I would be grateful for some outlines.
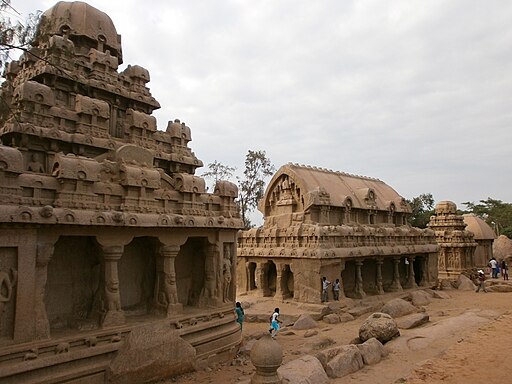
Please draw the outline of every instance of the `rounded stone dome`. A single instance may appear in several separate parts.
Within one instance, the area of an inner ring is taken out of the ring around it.
[[[493,229],[481,218],[472,213],[468,214],[464,214],[463,217],[464,221],[467,225],[466,230],[472,232],[475,240],[491,240],[496,238],[496,236]]]
[[[122,61],[121,37],[117,33],[116,29],[110,17],[105,13],[84,2],[68,2],[60,1],[54,6],[43,13],[37,31],[35,41],[43,41],[47,38],[54,35],[67,35],[77,45],[76,39],[84,38],[90,42],[92,46],[102,44],[105,50],[109,50],[110,54],[118,58],[120,65]]]
[[[451,201],[442,201],[435,205],[435,213],[438,214],[456,214],[457,210],[457,207],[455,203]]]
[[[250,357],[251,361],[256,368],[266,368],[270,369],[274,368],[277,369],[281,365],[283,356],[282,348],[279,343],[271,338],[270,334],[266,334],[257,341],[254,345],[251,350]]]

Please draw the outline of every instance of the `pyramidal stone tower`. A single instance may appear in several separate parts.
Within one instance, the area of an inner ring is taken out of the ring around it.
[[[0,382],[33,383],[53,382],[94,383],[112,382],[141,383],[189,370],[201,359],[224,359],[240,341],[240,329],[234,318],[236,232],[242,225],[234,200],[238,193],[235,184],[219,180],[213,193],[206,193],[204,180],[194,174],[202,164],[189,147],[191,129],[179,120],[170,121],[165,130],[158,130],[152,112],[160,106],[147,87],[149,71],[134,64],[119,73],[118,66],[123,62],[121,40],[110,18],[104,13],[83,2],[60,2],[43,14],[31,49],[6,67],[1,88],[0,144]]]

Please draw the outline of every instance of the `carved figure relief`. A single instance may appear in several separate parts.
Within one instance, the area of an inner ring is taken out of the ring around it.
[[[121,305],[119,291],[119,282],[114,280],[109,280],[106,285],[105,293],[106,303],[106,311],[121,311]]]
[[[230,302],[230,289],[232,278],[232,274],[231,269],[232,265],[231,256],[231,244],[225,244],[224,247],[223,270],[223,302]]]
[[[164,273],[165,278],[164,279],[164,288],[166,304],[168,305],[170,304],[174,304],[178,303],[178,301],[177,292],[175,288],[176,284],[176,278],[175,274],[171,273]]]
[[[202,294],[201,295],[202,297],[210,299],[216,297],[217,295],[215,276],[216,274],[215,261],[217,258],[218,253],[218,249],[216,245],[211,245],[208,250],[205,261],[205,280]]]
[[[17,272],[14,268],[10,268],[9,273],[4,271],[0,271],[0,335],[3,327],[2,319],[5,307],[7,303],[11,301],[13,294],[13,289],[16,285],[17,281]]]
[[[27,166],[27,170],[32,172],[43,173],[45,172],[44,167],[42,163],[38,161],[37,157],[35,154],[31,154],[31,159]]]

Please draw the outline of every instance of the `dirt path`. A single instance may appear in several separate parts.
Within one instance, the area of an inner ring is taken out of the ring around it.
[[[366,366],[358,372],[339,379],[330,379],[329,384],[382,384],[405,383],[409,384],[432,383],[454,383],[475,384],[479,383],[500,384],[508,382],[509,361],[512,357],[512,337],[510,333],[512,326],[512,299],[512,293],[483,293],[477,294],[471,291],[449,291],[451,299],[436,299],[426,308],[431,320],[425,327],[401,331],[401,336],[386,345],[390,353],[384,360],[373,366]],[[226,364],[215,367],[209,372],[196,372],[165,381],[164,383],[214,383],[233,384],[249,379],[255,369],[250,362],[242,360],[242,365],[234,365]],[[367,316],[363,315],[358,319],[344,324],[330,325],[321,322],[316,338],[329,337],[338,344],[348,344],[358,333],[359,326]],[[284,331],[277,339],[283,347],[283,363],[287,362],[306,352],[305,344],[315,338],[304,339],[304,331],[295,331],[287,336]],[[267,325],[262,323],[244,323],[244,338],[258,332],[265,332]]]

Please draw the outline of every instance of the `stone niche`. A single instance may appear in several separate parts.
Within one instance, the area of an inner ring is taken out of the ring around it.
[[[407,217],[411,211],[404,198],[381,180],[303,165],[289,163],[280,168],[270,182],[259,207],[265,218],[264,226],[242,232],[238,239],[237,276],[237,291],[281,299],[292,299],[302,302],[317,303],[321,301],[321,280],[324,276],[331,282],[340,279],[340,297],[362,298],[369,294],[374,295],[421,286],[435,285],[437,278],[438,247],[433,230],[414,228],[407,224]],[[334,299],[331,285],[328,291],[328,300]]]
[[[190,128],[178,119],[169,122],[164,130],[159,130],[152,112],[160,106],[148,89],[149,71],[137,65],[130,65],[122,72],[117,72],[122,60],[121,38],[108,15],[82,2],[59,2],[42,15],[32,48],[7,66],[0,92],[7,105],[0,109],[0,374],[0,382],[33,383],[63,382],[84,383],[142,383],[191,370],[199,360],[220,361],[231,355],[241,339],[240,328],[234,320],[236,235],[242,224],[235,202],[238,192],[235,184],[219,180],[213,193],[206,193],[204,180],[194,174],[203,165],[188,146],[192,138]]]

